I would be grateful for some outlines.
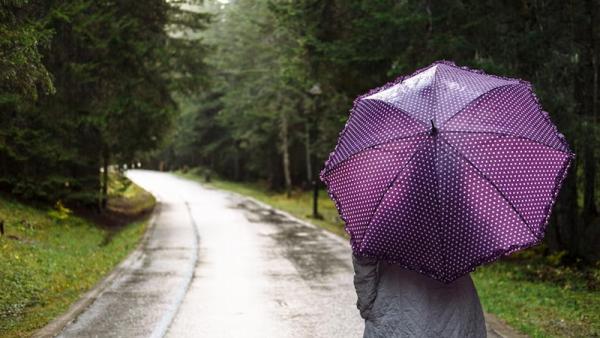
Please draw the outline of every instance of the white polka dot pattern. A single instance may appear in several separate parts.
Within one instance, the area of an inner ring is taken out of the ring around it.
[[[443,129],[447,131],[452,130],[475,132],[489,132],[517,136],[530,139],[560,150],[566,152],[568,148],[566,143],[562,142],[553,124],[549,122],[547,113],[541,110],[531,90],[527,85],[521,83],[513,85],[500,87],[490,91],[466,107],[463,111],[444,123]]]
[[[465,106],[476,98],[494,88],[505,85],[519,83],[515,80],[511,81],[475,73],[456,67],[441,63],[432,66],[426,70],[405,80],[398,84],[387,89],[368,96],[364,99],[382,100],[406,112],[411,116],[429,126],[431,118],[438,125],[442,125],[445,120],[462,110]]]
[[[550,212],[573,156],[566,142],[539,104],[529,84],[521,80],[504,78],[457,66],[446,61],[439,61],[406,77],[397,80],[358,98],[334,151],[320,174],[350,234],[353,251],[357,254],[387,260],[445,282],[450,282],[480,265],[517,250],[537,244],[543,237]]]
[[[451,117],[462,111],[469,104],[482,95],[489,92],[494,89],[509,85],[518,83],[518,80],[510,80],[474,73],[470,71],[456,67],[442,64],[436,73],[435,100],[434,110],[435,114],[434,121],[436,124],[441,126]]]
[[[387,187],[393,182],[399,168],[403,167],[414,152],[418,143],[426,139],[424,136],[391,142],[368,149],[352,156],[331,170],[326,179],[330,190],[336,196],[337,203],[345,210],[344,217],[348,225],[349,231],[353,235],[351,241],[355,250],[359,248],[355,245],[360,245],[364,233],[375,209],[383,196]]]
[[[531,141],[527,139],[510,137],[493,134],[479,134],[445,133],[443,137],[461,153],[491,181],[521,215],[538,237],[542,236],[543,226],[547,212],[546,208],[552,202],[553,192],[556,186],[555,178],[560,174],[565,164],[571,158],[568,154]]]
[[[378,100],[389,104],[405,112],[413,118],[425,123],[425,127],[429,124],[429,120],[434,104],[433,99],[434,97],[433,92],[434,78],[437,68],[437,64],[430,68],[416,75],[406,79],[400,83],[387,89],[366,97],[363,99],[374,100]]]
[[[343,132],[343,136],[341,137],[336,151],[329,161],[328,166],[332,167],[353,154],[365,148],[392,140],[417,134],[419,132],[424,133],[425,129],[422,125],[403,112],[392,106],[381,101],[371,100],[360,100],[355,106]]]

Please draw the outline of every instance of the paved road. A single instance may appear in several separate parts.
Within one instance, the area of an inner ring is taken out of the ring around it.
[[[154,224],[141,251],[134,255],[88,308],[63,330],[59,337],[299,337],[362,337],[363,323],[355,307],[356,297],[352,283],[352,271],[349,246],[345,241],[320,229],[310,226],[248,199],[226,192],[207,188],[171,174],[140,170],[127,172],[131,179],[155,195],[160,201]],[[498,327],[513,332],[502,324],[491,322]],[[488,337],[501,337],[489,330]],[[503,337],[517,336],[511,332]]]
[[[62,332],[61,337],[210,337],[361,337],[363,324],[356,310],[349,249],[345,242],[323,231],[295,221],[248,200],[226,192],[206,188],[196,183],[165,173],[136,170],[127,172],[131,179],[158,197],[161,203],[154,227],[140,257],[117,278],[90,307]]]

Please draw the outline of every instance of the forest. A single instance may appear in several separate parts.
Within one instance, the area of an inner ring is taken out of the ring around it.
[[[382,0],[212,1],[46,1],[8,0],[0,4],[0,190],[20,199],[52,204],[59,200],[68,205],[102,210],[106,202],[108,165],[126,165],[168,170],[196,167],[231,181],[262,181],[273,191],[310,190],[347,119],[355,97],[437,60],[448,60],[493,74],[519,78],[532,82],[538,97],[577,155],[554,210],[545,241],[552,252],[565,251],[569,260],[597,261],[600,239],[598,158],[599,126],[599,31],[597,25],[600,5],[597,0],[557,1]]]
[[[309,189],[334,146],[357,96],[437,60],[450,60],[459,65],[483,70],[488,73],[523,79],[532,83],[542,105],[569,143],[576,157],[555,207],[545,239],[551,251],[567,251],[572,259],[583,258],[593,261],[598,259],[600,238],[598,154],[599,124],[598,71],[600,33],[597,26],[600,4],[596,0],[568,1],[407,1],[248,1],[216,2],[209,6],[213,15],[212,22],[202,34],[211,51],[207,56],[210,78],[208,89],[193,97],[178,97],[182,112],[162,149],[151,156],[156,167],[160,161],[170,169],[199,166],[229,180],[242,181],[262,181],[273,190]]]
[[[0,188],[20,198],[54,203],[58,200],[68,204],[94,208],[101,207],[106,203],[107,177],[98,173],[108,173],[107,166],[112,163],[130,162],[137,154],[157,148],[173,123],[177,110],[174,93],[188,94],[197,93],[205,81],[204,45],[176,35],[181,31],[193,32],[205,26],[208,15],[182,10],[177,2],[151,1],[44,1],[10,0],[0,4],[0,154]]]
[[[224,189],[248,196],[316,226],[345,238],[344,223],[319,176],[345,125],[357,97],[439,60],[502,77],[518,78],[531,83],[538,101],[562,134],[575,155],[553,208],[542,244],[507,256],[472,273],[485,313],[497,316],[518,331],[535,337],[600,336],[599,304],[600,274],[600,88],[600,0],[145,0],[4,0],[0,2],[0,289],[0,336],[27,337],[59,316],[132,252],[137,252],[149,235],[169,240],[167,233],[150,231],[161,202],[126,176],[132,172],[186,184],[197,195]],[[234,216],[245,217],[244,205],[222,206],[223,221],[212,221],[205,202],[189,203],[174,192],[190,230],[215,225],[255,231],[265,224],[227,222]],[[316,241],[289,233],[289,248],[298,256],[298,248]],[[234,234],[218,254],[232,252],[235,240],[244,241],[243,235],[230,230]],[[331,249],[327,247],[306,253],[308,258]],[[257,248],[270,257],[260,237]],[[286,231],[285,224],[277,224],[276,231]]]

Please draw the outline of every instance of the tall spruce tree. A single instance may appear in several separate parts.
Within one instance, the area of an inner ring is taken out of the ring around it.
[[[98,169],[112,163],[129,162],[139,153],[157,147],[169,129],[177,108],[172,96],[176,92],[196,92],[203,86],[205,48],[199,39],[186,39],[186,35],[204,27],[208,19],[206,14],[186,8],[181,1],[154,0],[141,3],[136,1],[68,1],[56,0],[33,4],[26,1],[14,1],[2,6],[0,12],[2,18],[0,43],[5,47],[0,55],[3,76],[11,80],[2,83],[2,126],[0,130],[0,182],[2,189],[27,198],[92,205],[106,200],[106,175],[103,180]]]

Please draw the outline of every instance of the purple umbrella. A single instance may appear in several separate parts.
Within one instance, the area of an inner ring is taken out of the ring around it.
[[[542,240],[551,210],[574,154],[570,150],[563,136],[542,109],[529,83],[521,80],[496,76],[458,66],[448,61],[440,61],[357,98],[336,146],[320,175],[344,222],[355,254],[383,259],[448,283],[486,263],[518,250],[538,244]]]

